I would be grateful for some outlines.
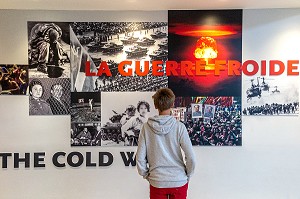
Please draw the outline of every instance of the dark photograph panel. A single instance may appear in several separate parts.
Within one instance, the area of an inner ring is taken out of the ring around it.
[[[71,24],[70,36],[71,44],[71,65],[72,91],[83,92],[95,92],[142,91],[154,91],[158,88],[167,87],[167,76],[158,77],[152,75],[152,68],[150,63],[149,71],[148,75],[140,77],[136,75],[128,76],[124,76],[119,73],[118,67],[119,63],[126,60],[133,61],[133,64],[124,66],[124,71],[131,69],[135,72],[135,66],[134,61],[140,60],[140,67],[141,71],[145,70],[144,61],[160,60],[165,61],[168,59],[168,27],[166,22],[77,22]],[[109,68],[112,76],[102,75],[90,77],[85,76],[86,61],[90,61],[90,71],[94,73],[98,74],[100,64],[105,61]]]
[[[101,138],[102,134],[101,131],[101,127],[100,123],[92,122],[88,123],[71,123],[71,146],[101,146]]]
[[[225,65],[225,71],[220,71],[220,75],[215,75],[215,60],[233,60],[242,61],[242,10],[170,10],[168,13],[168,22],[169,60],[173,60],[178,62],[185,61],[190,61],[195,66],[196,61],[205,63],[205,75],[201,76],[195,76],[195,70],[192,76],[169,76],[169,86],[174,92],[176,96],[241,96],[241,76],[229,76],[227,70],[228,64]]]
[[[101,120],[101,93],[87,92],[72,92],[71,95],[71,122],[100,122]]]
[[[29,74],[29,78],[70,78],[70,34],[69,23],[65,22],[28,22],[28,52]]]
[[[10,65],[6,64],[1,64],[0,67],[0,95],[25,95],[27,94],[28,80],[28,65],[20,65],[16,64]]]
[[[70,115],[70,79],[66,78],[37,78],[31,79],[30,77],[28,90],[29,94],[29,115]]]
[[[241,108],[241,97],[176,97],[175,102],[174,108],[172,110],[172,115],[179,121],[185,124],[188,131],[189,136],[193,145],[202,146],[242,146],[242,131]],[[202,116],[202,112],[204,117],[194,117],[197,111]]]

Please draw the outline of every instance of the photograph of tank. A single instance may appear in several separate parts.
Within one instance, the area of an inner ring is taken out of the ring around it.
[[[29,80],[28,75],[28,65],[8,64],[0,64],[0,95],[25,95],[27,94],[28,80]]]
[[[241,108],[241,97],[176,97],[174,107],[172,110],[172,113],[177,120],[185,124],[191,141],[194,146],[242,146],[242,131]],[[203,113],[203,117],[193,117],[194,112],[199,112]],[[198,104],[199,106],[199,111],[198,108]]]
[[[70,78],[30,78],[29,81],[28,91],[29,95],[29,115],[70,115],[70,104],[71,100],[70,99],[71,95],[70,88]]]
[[[75,123],[71,123],[71,146],[101,146],[101,124],[99,123],[94,122],[86,123],[81,123],[73,122]]]
[[[87,92],[72,92],[71,95],[71,122],[82,122],[80,123],[87,122],[96,122],[100,123],[101,121],[101,93]]]
[[[166,61],[168,58],[168,26],[167,22],[76,22],[71,24],[70,34],[71,48],[71,73],[72,91],[81,92],[94,92],[145,91],[154,91],[160,88],[168,86],[167,76],[158,77],[152,75],[152,68],[150,62],[150,70],[147,76],[136,76],[138,75],[125,76],[121,75],[118,69],[118,65],[123,61],[140,61],[140,68],[144,72],[144,61],[161,60]],[[111,76],[104,74],[98,76],[99,69],[101,62],[105,62],[109,68]],[[86,62],[90,61],[89,71],[98,75],[93,76],[86,76]],[[134,74],[135,68],[135,64],[124,66],[124,71],[128,72],[128,69],[132,69]]]
[[[168,33],[169,55],[168,59],[179,62],[182,61],[190,61],[194,67],[197,61],[205,64],[204,69],[204,75],[196,75],[196,72],[191,70],[194,75],[176,76],[169,76],[168,81],[168,85],[174,92],[176,96],[241,96],[241,85],[242,81],[240,75],[228,75],[227,68],[227,64],[224,65],[225,71],[220,71],[220,75],[215,75],[215,60],[235,60],[241,62],[242,60],[242,10],[168,10]]]
[[[70,78],[70,32],[69,23],[65,22],[33,22],[31,21],[27,23],[28,31],[28,52],[29,74],[29,78]]]
[[[101,103],[103,104],[101,112],[101,116],[102,120],[101,122],[102,140],[102,146],[137,146],[138,138],[142,124],[146,122],[149,117],[159,114],[154,107],[152,97],[154,94],[154,92],[102,92],[101,95]]]
[[[253,116],[251,115],[260,116],[270,115],[275,116],[281,116],[285,115],[292,116],[299,116],[299,78],[296,76],[287,76],[283,75],[281,76],[243,76],[243,112],[242,110],[244,116]]]

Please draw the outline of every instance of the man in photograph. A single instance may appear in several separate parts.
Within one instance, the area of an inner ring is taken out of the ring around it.
[[[44,88],[40,80],[36,79],[35,79],[31,81],[29,85],[29,92],[30,96],[29,101],[29,115],[51,115],[53,114],[51,110],[50,105],[44,100],[42,98],[44,92]]]
[[[205,107],[205,110],[204,117],[209,118],[213,118],[214,116],[213,111],[213,107],[212,106],[209,106]]]
[[[102,126],[98,125],[97,124],[96,129],[92,142],[92,145],[99,146],[101,146],[101,137],[102,139],[101,135],[102,137],[101,131],[101,127]]]
[[[87,127],[84,127],[82,131],[75,137],[80,141],[81,145],[90,145],[91,143],[92,136],[90,132],[89,132]]]
[[[61,28],[57,25],[53,23],[37,23],[32,29],[30,34],[29,43],[29,64],[33,67],[38,69],[36,70],[43,73],[47,73],[47,65],[54,65],[58,67],[62,64],[64,55],[64,51],[62,47],[61,40],[62,32]]]
[[[202,111],[200,109],[200,105],[199,104],[195,104],[193,107],[193,111],[192,115],[193,119],[195,117],[202,117]]]
[[[63,94],[63,88],[61,84],[57,83],[55,85],[54,83],[51,87],[50,93],[51,95],[47,100],[47,101],[50,105],[52,112],[55,115],[65,115],[69,114],[69,106],[65,101],[61,99]]]

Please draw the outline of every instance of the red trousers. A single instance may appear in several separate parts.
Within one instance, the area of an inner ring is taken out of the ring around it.
[[[157,188],[150,185],[150,199],[186,199],[187,196],[188,184],[187,182],[185,185],[181,187],[169,188]]]

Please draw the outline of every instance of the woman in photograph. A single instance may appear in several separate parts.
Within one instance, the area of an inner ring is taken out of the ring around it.
[[[44,88],[42,84],[39,80],[35,79],[30,82],[29,87],[30,100],[29,103],[29,115],[52,115],[52,112],[50,106],[46,101],[42,99],[42,96],[44,92]]]
[[[125,141],[125,145],[132,146],[137,146],[138,142],[138,139],[142,124],[146,123],[148,118],[147,113],[150,112],[150,106],[148,102],[144,101],[139,101],[137,105],[138,115],[135,116],[129,119],[121,128],[122,131],[125,137],[124,139]]]

